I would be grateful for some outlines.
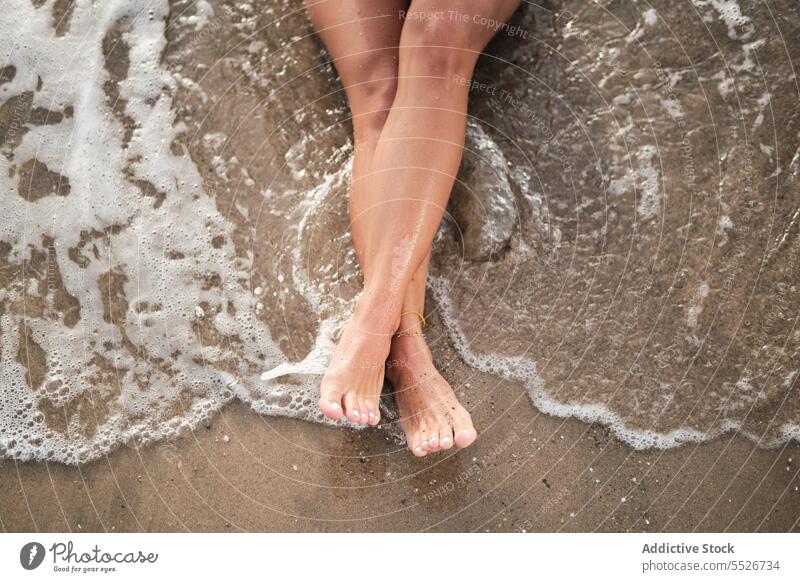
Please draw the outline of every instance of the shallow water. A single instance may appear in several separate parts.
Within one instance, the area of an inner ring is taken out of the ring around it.
[[[0,228],[0,455],[81,463],[126,442],[141,444],[189,430],[234,398],[244,400],[260,413],[320,421],[315,397],[334,337],[352,307],[360,277],[347,230],[346,194],[352,148],[346,103],[327,56],[312,33],[300,2],[148,2],[144,9],[119,0],[93,4],[12,0],[0,18],[0,172],[3,218]],[[435,243],[429,306],[433,341],[449,341],[468,364],[498,376],[498,389],[516,390],[521,380],[541,411],[607,424],[618,437],[639,448],[703,441],[734,429],[768,447],[800,436],[798,289],[800,194],[799,87],[790,58],[800,50],[800,16],[795,2],[758,5],[696,0],[688,6],[667,2],[572,2],[524,6],[481,58],[471,99],[468,146],[449,212]]]

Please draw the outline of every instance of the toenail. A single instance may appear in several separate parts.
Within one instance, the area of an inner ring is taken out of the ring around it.
[[[353,420],[358,420],[360,416],[358,412],[356,411],[352,411],[351,414],[351,418],[352,416]]]
[[[465,428],[458,431],[455,436],[455,441],[458,446],[462,447],[467,446],[472,443],[475,439],[477,435],[475,429]],[[461,443],[459,443],[459,437],[461,434]],[[465,439],[469,441],[468,443],[464,444]]]
[[[441,442],[444,445],[450,444],[451,440],[449,437],[444,437]]]
[[[422,452],[422,448],[419,446],[417,446],[414,450],[416,451],[414,452],[420,453]]]
[[[338,403],[333,401],[329,401],[329,405],[333,408],[341,409],[341,405]]]

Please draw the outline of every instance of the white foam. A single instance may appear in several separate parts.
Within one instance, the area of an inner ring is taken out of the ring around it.
[[[708,297],[710,290],[708,283],[702,282],[696,291],[694,300],[687,311],[687,325],[691,328],[695,328],[697,325],[699,317],[703,310],[703,302]]]
[[[435,297],[443,320],[452,343],[463,360],[471,366],[485,373],[501,376],[511,381],[520,382],[524,385],[534,405],[543,412],[561,418],[574,418],[590,423],[598,423],[606,426],[615,437],[638,450],[653,448],[667,449],[690,443],[701,443],[709,441],[731,432],[736,432],[756,442],[764,448],[776,448],[791,439],[800,439],[800,427],[790,422],[782,426],[778,436],[766,439],[743,429],[741,422],[726,419],[720,422],[718,427],[706,432],[699,431],[690,427],[683,427],[663,432],[634,428],[618,414],[602,403],[583,404],[562,402],[550,395],[533,360],[519,356],[510,357],[498,354],[477,354],[469,348],[469,343],[460,326],[451,300],[448,293],[449,281],[440,277],[431,277],[429,286]],[[740,382],[747,383],[748,379],[743,377]]]
[[[563,418],[576,418],[589,423],[600,423],[607,426],[616,437],[637,449],[658,448],[670,448],[689,442],[702,442],[714,436],[688,428],[683,428],[664,433],[630,428],[620,416],[603,404],[569,404],[561,402],[550,396],[533,360],[518,356],[512,357],[496,354],[478,354],[469,349],[469,343],[459,325],[448,292],[448,280],[438,277],[430,277],[430,287],[440,308],[440,313],[452,341],[460,356],[466,363],[483,372],[504,377],[508,380],[522,382],[535,406],[544,413]]]
[[[237,258],[231,241],[232,229],[202,186],[202,179],[187,153],[174,153],[170,147],[183,126],[176,122],[170,94],[176,82],[161,64],[168,3],[152,3],[146,12],[123,0],[75,5],[68,34],[56,39],[47,6],[36,10],[28,0],[14,0],[6,8],[16,17],[0,21],[0,58],[20,73],[4,87],[4,98],[34,90],[34,105],[57,111],[71,105],[75,114],[52,126],[31,126],[14,153],[14,165],[36,158],[68,179],[72,190],[68,196],[47,196],[33,202],[15,194],[3,197],[6,216],[0,229],[0,239],[11,245],[10,261],[17,264],[29,257],[29,245],[40,247],[44,235],[56,237],[53,249],[66,291],[80,301],[81,311],[77,327],[69,328],[60,317],[25,318],[31,337],[46,353],[47,376],[40,390],[25,383],[26,369],[18,362],[20,314],[8,311],[1,317],[3,398],[0,402],[0,453],[20,459],[48,459],[71,463],[95,458],[123,442],[144,443],[189,429],[236,396],[256,404],[258,394],[242,388],[238,378],[209,364],[230,356],[225,345],[201,345],[193,328],[195,320],[208,320],[220,334],[251,333],[258,341],[244,343],[242,375],[247,375],[245,362],[277,365],[285,359],[264,324],[254,317],[253,295],[238,282],[249,279],[249,260]],[[103,38],[116,24],[122,27],[129,46],[129,76],[119,83],[120,97],[126,101],[125,112],[135,126],[129,143],[123,148],[124,125],[110,110],[102,85],[109,76],[104,67]],[[91,394],[91,402],[104,398],[109,414],[99,416],[95,434],[83,433],[78,413],[69,417],[65,433],[50,429],[41,421],[40,405],[47,401],[58,407]],[[104,317],[101,278],[113,272],[127,278],[122,285],[129,304],[121,322]],[[68,249],[79,247],[81,232],[102,232],[117,224],[120,231],[97,239],[99,259],[87,252],[83,267],[70,259]],[[263,404],[263,408],[313,416],[299,404],[313,388],[303,384],[289,403]],[[103,382],[96,387],[98,353],[113,364],[118,394]],[[4,300],[21,303],[33,288],[29,281],[5,290]],[[144,197],[132,180],[146,181],[166,196],[157,209],[152,198]],[[180,389],[190,389],[193,395],[186,412],[178,415],[165,412],[181,398]],[[0,187],[14,193],[19,187],[19,173],[1,172]],[[220,275],[224,288],[205,288],[201,281],[203,273]],[[147,356],[144,361],[131,355],[121,333]],[[150,364],[155,361],[169,362],[171,372]],[[171,252],[181,253],[182,259],[167,259]],[[136,378],[147,378],[144,390]],[[221,307],[231,305],[235,317]],[[138,313],[136,305],[150,306]],[[213,245],[215,236],[225,243]]]
[[[753,29],[751,25],[751,19],[747,16],[743,14],[740,6],[738,0],[691,0],[695,6],[705,8],[710,6],[715,10],[719,18],[723,20],[728,30],[728,36],[734,40],[744,40],[750,38],[753,33]]]
[[[662,203],[662,191],[659,172],[655,165],[655,160],[658,160],[656,148],[650,145],[644,145],[636,153],[636,162],[633,171],[626,174],[619,178],[610,181],[608,188],[609,193],[616,195],[634,195],[638,197],[637,211],[642,220],[649,220],[660,214]]]

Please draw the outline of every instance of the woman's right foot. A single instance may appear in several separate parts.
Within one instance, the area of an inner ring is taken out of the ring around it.
[[[392,336],[397,327],[399,316],[395,315],[390,303],[365,294],[357,302],[354,314],[343,331],[321,384],[319,406],[326,417],[335,420],[345,417],[355,424],[377,425],[380,419],[378,402],[383,385],[386,359],[390,350]]]
[[[460,448],[468,447],[477,436],[469,414],[457,399],[451,387],[434,366],[431,354],[425,342],[424,337],[420,336],[400,336],[393,339],[389,360],[386,367],[386,375],[394,388],[394,396],[399,411],[401,427],[405,433],[409,448],[415,456],[421,457],[431,452],[449,449],[455,445]]]

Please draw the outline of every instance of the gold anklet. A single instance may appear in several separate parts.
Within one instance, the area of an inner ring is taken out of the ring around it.
[[[418,316],[421,322],[421,326],[423,330],[426,327],[427,323],[425,316],[421,313],[416,311],[407,311],[402,313],[401,314],[401,318],[405,315],[409,314],[413,314]]]
[[[420,336],[424,335],[423,331],[422,330],[416,331],[412,331],[408,330],[406,331],[397,332],[393,335],[396,337],[413,336]]]
[[[426,319],[422,313],[415,311],[408,311],[401,313],[401,319],[404,315],[411,314],[417,315],[420,320],[421,328],[419,331],[405,330],[396,332],[393,337],[416,336],[423,336],[423,331],[427,324]]]

